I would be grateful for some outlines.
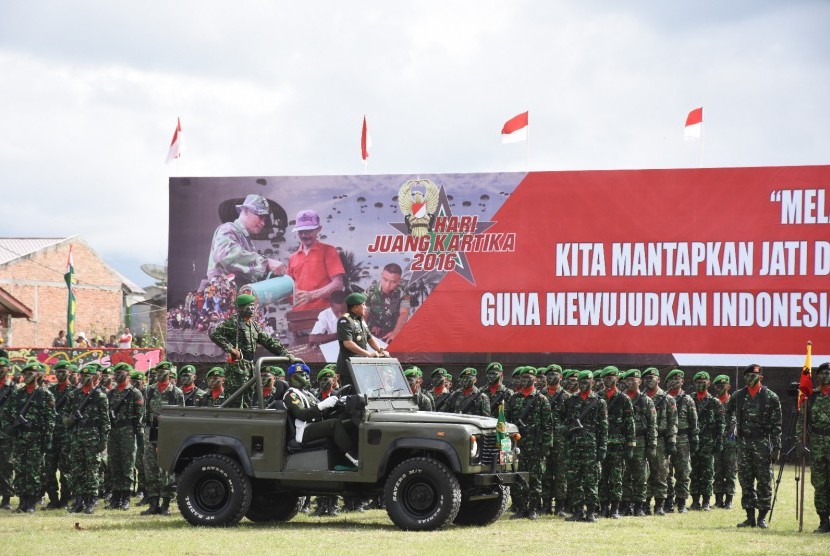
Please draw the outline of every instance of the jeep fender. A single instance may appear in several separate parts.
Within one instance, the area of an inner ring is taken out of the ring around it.
[[[219,446],[230,449],[236,456],[245,473],[249,476],[253,476],[254,474],[248,453],[241,441],[236,438],[228,436],[203,434],[190,436],[181,445],[174,461],[174,468],[177,467],[183,454],[192,446],[200,445]]]
[[[442,440],[418,438],[400,438],[393,441],[389,444],[379,467],[379,476],[383,476],[386,472],[386,470],[389,460],[393,453],[400,449],[415,449],[439,452],[446,456],[453,472],[457,473],[461,473],[461,464],[457,452],[450,443]]]

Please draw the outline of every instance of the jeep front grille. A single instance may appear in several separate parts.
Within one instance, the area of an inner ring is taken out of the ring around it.
[[[486,434],[481,437],[481,465],[489,465],[494,462],[498,462],[498,446],[496,436],[495,434]]]

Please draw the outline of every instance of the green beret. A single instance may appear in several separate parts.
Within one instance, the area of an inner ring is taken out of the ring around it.
[[[193,365],[185,365],[179,369],[179,375],[186,374],[196,374],[197,370],[195,366]]]
[[[346,298],[346,305],[349,306],[359,305],[367,301],[367,296],[364,294],[359,292],[355,292],[350,294]]]
[[[318,381],[327,376],[331,377],[335,377],[336,374],[334,370],[326,368],[324,368],[318,373],[317,378]]]
[[[217,375],[221,377],[225,377],[225,372],[223,368],[219,367],[212,367],[207,373],[205,378],[209,378],[215,375]]]
[[[613,376],[617,377],[621,374],[620,373],[618,368],[614,366],[606,366],[602,371],[601,375],[603,378],[609,376]]]
[[[577,375],[577,380],[581,381],[582,380],[592,379],[593,375],[592,371],[588,370],[582,370],[584,371],[579,371]]]
[[[632,377],[637,378],[641,378],[641,371],[638,369],[629,369],[623,373],[622,378],[626,379]]]
[[[404,375],[407,377],[413,377],[417,378],[422,377],[422,372],[416,367],[410,367],[404,371]]]
[[[95,363],[92,363],[85,366],[80,369],[80,375],[94,375],[98,373],[99,369],[99,365]]]
[[[421,370],[418,366],[413,365],[409,367],[405,370],[413,370],[418,372],[418,376],[423,376],[423,372]]]
[[[130,379],[135,380],[140,380],[144,378],[144,373],[141,373],[143,372],[136,370],[134,370],[130,372]]]
[[[546,367],[545,371],[545,375],[546,374],[555,372],[562,373],[562,367],[556,364],[551,364]]]
[[[40,373],[46,372],[46,367],[41,363],[37,361],[32,361],[25,364],[21,370],[21,372],[31,371],[38,372],[42,372]]]
[[[75,364],[70,364],[69,367],[70,372],[75,373],[79,372],[78,371],[78,366]]]
[[[433,379],[440,375],[442,377],[446,377],[446,373],[447,373],[446,369],[439,367],[437,368],[436,368],[432,371],[431,376]]]
[[[0,366],[9,366],[10,364],[9,359],[5,357],[0,357]]]
[[[163,360],[153,367],[153,370],[156,371],[164,369],[171,369],[173,368],[173,364],[169,361]]]
[[[491,370],[495,370],[501,373],[503,372],[503,367],[501,363],[497,362],[492,362],[487,365],[485,372],[489,372]]]
[[[710,376],[708,372],[704,371],[700,371],[694,375],[693,380],[694,381],[700,380],[704,380],[708,381],[710,380]]]
[[[602,374],[603,371],[601,369],[593,371],[592,376],[595,380],[599,378],[601,378]]]
[[[111,367],[106,367],[102,366],[100,370],[101,374],[104,375],[112,375],[113,373],[113,368]]]
[[[615,366],[611,365],[604,367],[603,371],[611,370],[615,371],[618,376],[620,373],[619,368]]]
[[[563,379],[567,379],[573,376],[579,372],[573,369],[567,369],[563,371],[563,376],[562,374]]]
[[[67,371],[71,369],[71,365],[68,361],[64,360],[61,360],[54,364],[52,367],[53,372],[59,370],[64,369],[68,370]],[[2,365],[2,361],[0,361],[0,365]]]
[[[647,376],[655,376],[659,378],[660,374],[659,370],[655,367],[649,367],[643,371],[641,376],[644,378]]]
[[[713,384],[717,384],[721,383],[730,384],[730,380],[729,376],[725,375],[719,375],[714,379]]]
[[[281,367],[273,366],[266,366],[261,372],[272,374],[276,376],[285,377],[285,372]]]
[[[668,380],[674,377],[679,375],[681,379],[682,378],[685,378],[685,372],[679,369],[672,369],[668,374],[666,378]]]
[[[477,376],[477,371],[476,369],[471,367],[466,367],[468,368],[463,369],[459,375],[459,378],[467,376]]]
[[[235,303],[237,307],[243,307],[247,305],[256,301],[255,297],[251,294],[245,293],[237,296]]]
[[[520,373],[520,376],[527,374],[530,374],[534,376],[536,375],[536,370],[534,367],[530,366],[524,366],[526,367],[522,367],[522,369]]]

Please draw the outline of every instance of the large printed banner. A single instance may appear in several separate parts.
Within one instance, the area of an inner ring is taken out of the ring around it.
[[[334,321],[343,308],[343,291],[366,291],[369,328],[403,361],[460,363],[485,360],[652,364],[801,366],[806,341],[812,339],[814,354],[830,353],[830,166],[794,167],[421,175],[298,177],[172,178],[170,184],[168,356],[177,360],[223,360],[224,354],[209,340],[209,333],[234,310],[232,301],[238,291],[251,291],[260,300],[257,318],[265,330],[310,362],[336,359]]]

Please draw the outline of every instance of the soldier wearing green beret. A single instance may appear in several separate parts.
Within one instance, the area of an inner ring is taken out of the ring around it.
[[[68,428],[70,436],[70,464],[72,469],[70,487],[75,500],[68,511],[75,513],[83,511],[88,514],[93,513],[96,499],[102,486],[101,462],[106,456],[107,440],[110,429],[109,407],[107,395],[98,385],[100,365],[92,363],[81,368],[81,387],[73,391],[69,400],[67,410],[63,417],[63,423]]]
[[[619,518],[621,508],[628,511],[624,515],[631,515],[634,507],[622,505],[623,476],[626,464],[634,459],[634,449],[636,445],[634,415],[631,399],[618,388],[620,370],[614,366],[606,366],[602,372],[602,379],[605,389],[602,395],[606,403],[608,424],[606,457],[601,462],[601,473],[599,487],[599,499],[603,517]]]
[[[379,345],[376,338],[370,331],[365,319],[367,311],[366,304],[367,296],[361,293],[355,292],[346,297],[347,312],[338,319],[337,329],[339,348],[337,367],[337,373],[346,377],[348,373],[347,361],[352,357],[389,357],[389,353]]]
[[[13,474],[12,449],[13,445],[12,439],[6,438],[4,434],[0,434],[0,509],[11,510],[10,499],[14,493],[11,482]],[[5,426],[2,418],[4,406],[8,403],[15,388],[11,378],[10,372],[11,368],[7,357],[0,357],[0,429]]]
[[[145,480],[143,460],[144,446],[144,437],[143,414],[136,436],[136,452],[134,464],[135,488],[133,494],[141,494],[141,500],[135,505],[147,505],[148,498],[145,493]],[[144,372],[137,370],[133,370],[130,374],[130,381],[133,387],[143,394],[146,392],[145,376]]]
[[[631,513],[635,516],[641,517],[646,515],[647,481],[647,463],[649,458],[653,459],[655,455],[657,442],[656,411],[653,401],[646,393],[640,391],[641,373],[639,369],[630,369],[624,373],[622,377],[626,387],[625,393],[631,401],[634,411],[633,416],[636,445],[633,451],[633,457],[626,461],[623,479],[623,503],[631,506]]]
[[[695,400],[698,417],[699,437],[699,448],[692,456],[691,493],[693,501],[690,509],[708,511],[713,491],[714,469],[714,457],[722,448],[722,442],[724,430],[724,409],[720,402],[707,391],[711,383],[709,373],[702,371],[695,374],[694,381],[696,393]]]
[[[275,366],[266,366],[261,370],[263,403],[266,408],[270,407],[276,400],[282,400],[289,387],[285,379],[285,373],[282,368]],[[253,407],[258,407],[258,397],[254,396]]]
[[[729,421],[725,421],[724,431],[721,450],[714,454],[714,479],[713,490],[715,498],[715,504],[716,508],[731,509],[734,495],[737,477],[737,449],[736,420],[733,414]],[[717,398],[725,409],[730,398],[730,378],[726,375],[718,375],[712,382]]]
[[[579,371],[572,369],[568,369],[563,372],[563,386],[567,392],[571,395],[573,395],[579,392],[578,383],[578,375]]]
[[[110,474],[112,493],[110,504],[111,509],[129,510],[137,443],[137,437],[144,411],[144,399],[140,389],[133,386],[129,379],[130,375],[134,370],[128,363],[123,362],[113,366],[115,387],[108,393],[108,401],[111,426],[108,441],[108,470]]]
[[[606,460],[608,424],[606,400],[593,393],[593,373],[589,371],[582,371],[577,375],[578,393],[569,397],[565,402],[564,413],[565,426],[568,431],[568,451],[569,465],[567,470],[568,482],[568,495],[574,511],[568,521],[580,521],[595,522],[599,506],[598,486],[599,482],[599,462]]]
[[[29,362],[22,368],[23,386],[12,391],[7,402],[3,405],[0,420],[1,434],[12,439],[12,460],[14,467],[14,490],[19,496],[19,505],[16,511],[22,513],[33,513],[44,488],[44,452],[48,451],[51,442],[55,419],[55,399],[49,390],[38,385],[46,370],[45,366],[38,362]]]
[[[196,386],[195,382],[196,374],[196,369],[194,365],[185,365],[179,369],[176,385],[182,390],[186,407],[194,406],[198,405],[198,400],[207,393]]]
[[[676,403],[677,411],[677,452],[670,457],[669,475],[667,477],[667,492],[666,511],[672,513],[676,504],[678,513],[686,513],[686,500],[689,494],[691,467],[691,454],[697,451],[699,439],[698,419],[696,405],[692,397],[685,393],[682,388],[684,381],[685,373],[678,369],[674,369],[667,374],[667,384],[669,395],[673,397]]]
[[[560,365],[552,364],[544,370],[545,386],[543,392],[551,406],[551,418],[552,448],[549,453],[546,462],[546,471],[542,481],[543,513],[564,516],[567,499],[567,480],[565,471],[567,463],[567,444],[566,440],[567,432],[564,422],[564,402],[570,396],[561,385],[562,371]]]
[[[69,434],[61,419],[67,410],[69,397],[74,388],[70,383],[68,376],[72,366],[64,360],[53,365],[52,370],[57,380],[49,389],[56,401],[55,405],[56,420],[53,432],[51,449],[45,453],[45,486],[49,499],[47,509],[65,508],[70,498],[69,477],[71,470],[69,459]]]
[[[513,395],[513,391],[503,384],[504,376],[504,369],[500,362],[491,362],[486,366],[485,373],[488,385],[483,391],[488,398],[489,407],[491,415],[498,415],[499,407],[502,403],[506,403],[509,398]]]
[[[101,366],[100,371],[100,377],[99,387],[107,393],[114,387],[113,377],[114,373],[113,367]]]
[[[544,476],[546,460],[552,444],[551,415],[550,405],[547,398],[535,388],[535,368],[525,366],[520,376],[520,387],[509,400],[505,409],[505,416],[508,422],[516,424],[521,435],[518,446],[521,451],[519,462],[519,469],[530,473],[528,485],[517,485],[516,501],[517,511],[513,517],[518,518],[536,519],[541,510],[542,498],[542,477]]]
[[[207,372],[206,377],[208,388],[204,395],[199,398],[198,407],[219,407],[226,401],[227,397],[224,387],[225,381],[225,371],[220,367],[213,367]]]
[[[800,414],[796,422],[797,449],[800,455],[806,455],[805,451],[809,450],[811,471],[811,483],[814,488],[814,506],[819,518],[819,527],[813,531],[819,534],[830,533],[830,362],[825,362],[819,365],[815,378],[816,390],[807,398],[803,400],[799,410]],[[803,372],[810,373],[805,368]]]
[[[738,442],[738,476],[742,492],[741,503],[747,514],[747,519],[737,527],[752,527],[767,528],[766,517],[771,507],[772,491],[772,465],[779,459],[781,447],[782,419],[780,400],[775,392],[760,383],[763,372],[761,365],[751,364],[744,369],[743,376],[746,386],[736,392],[727,403],[726,422],[730,422],[734,418],[736,422]],[[756,520],[755,509],[759,512]]]
[[[486,395],[480,390],[475,385],[477,381],[477,370],[471,367],[467,367],[461,371],[459,378],[460,388],[452,393],[448,399],[445,411],[449,413],[456,413],[483,416],[490,416],[490,410],[489,401]]]
[[[593,388],[593,392],[600,396],[604,393],[605,389],[604,384],[602,378],[603,369],[600,369],[593,371],[592,376],[594,383]]]
[[[430,396],[433,402],[434,410],[440,412],[446,411],[446,406],[451,393],[447,386],[447,379],[448,373],[445,368],[437,367],[431,374],[432,389],[430,393]]]
[[[516,390],[520,387],[519,382],[520,384],[520,377],[525,366],[517,366],[511,373],[511,389]]]
[[[171,472],[159,466],[157,453],[158,420],[163,406],[184,406],[184,397],[182,391],[172,383],[171,374],[174,369],[172,363],[165,360],[154,366],[156,382],[147,388],[147,393],[145,398],[144,433],[144,455],[145,485],[149,506],[141,515],[170,515],[169,507],[170,501],[175,493],[175,478]]]
[[[669,467],[669,458],[677,452],[677,411],[675,399],[659,387],[660,377],[659,369],[651,367],[642,372],[644,391],[654,404],[656,413],[656,422],[657,440],[656,449],[653,455],[648,455],[648,497],[655,500],[655,515],[665,515],[665,501],[667,497],[667,479]],[[646,514],[650,513],[650,501],[646,509]]]
[[[422,371],[416,367],[410,367],[404,373],[413,395],[415,401],[420,411],[434,411],[434,405],[431,397],[425,394],[421,391],[422,379]]]
[[[211,340],[228,354],[228,360],[226,381],[226,390],[229,397],[242,387],[252,375],[253,368],[257,346],[260,345],[273,354],[279,356],[287,356],[293,363],[293,357],[279,341],[266,334],[254,318],[256,310],[256,298],[250,294],[241,294],[236,298],[237,314],[229,317],[218,326],[210,335]],[[251,398],[251,390],[239,398],[236,407],[250,406]]]

